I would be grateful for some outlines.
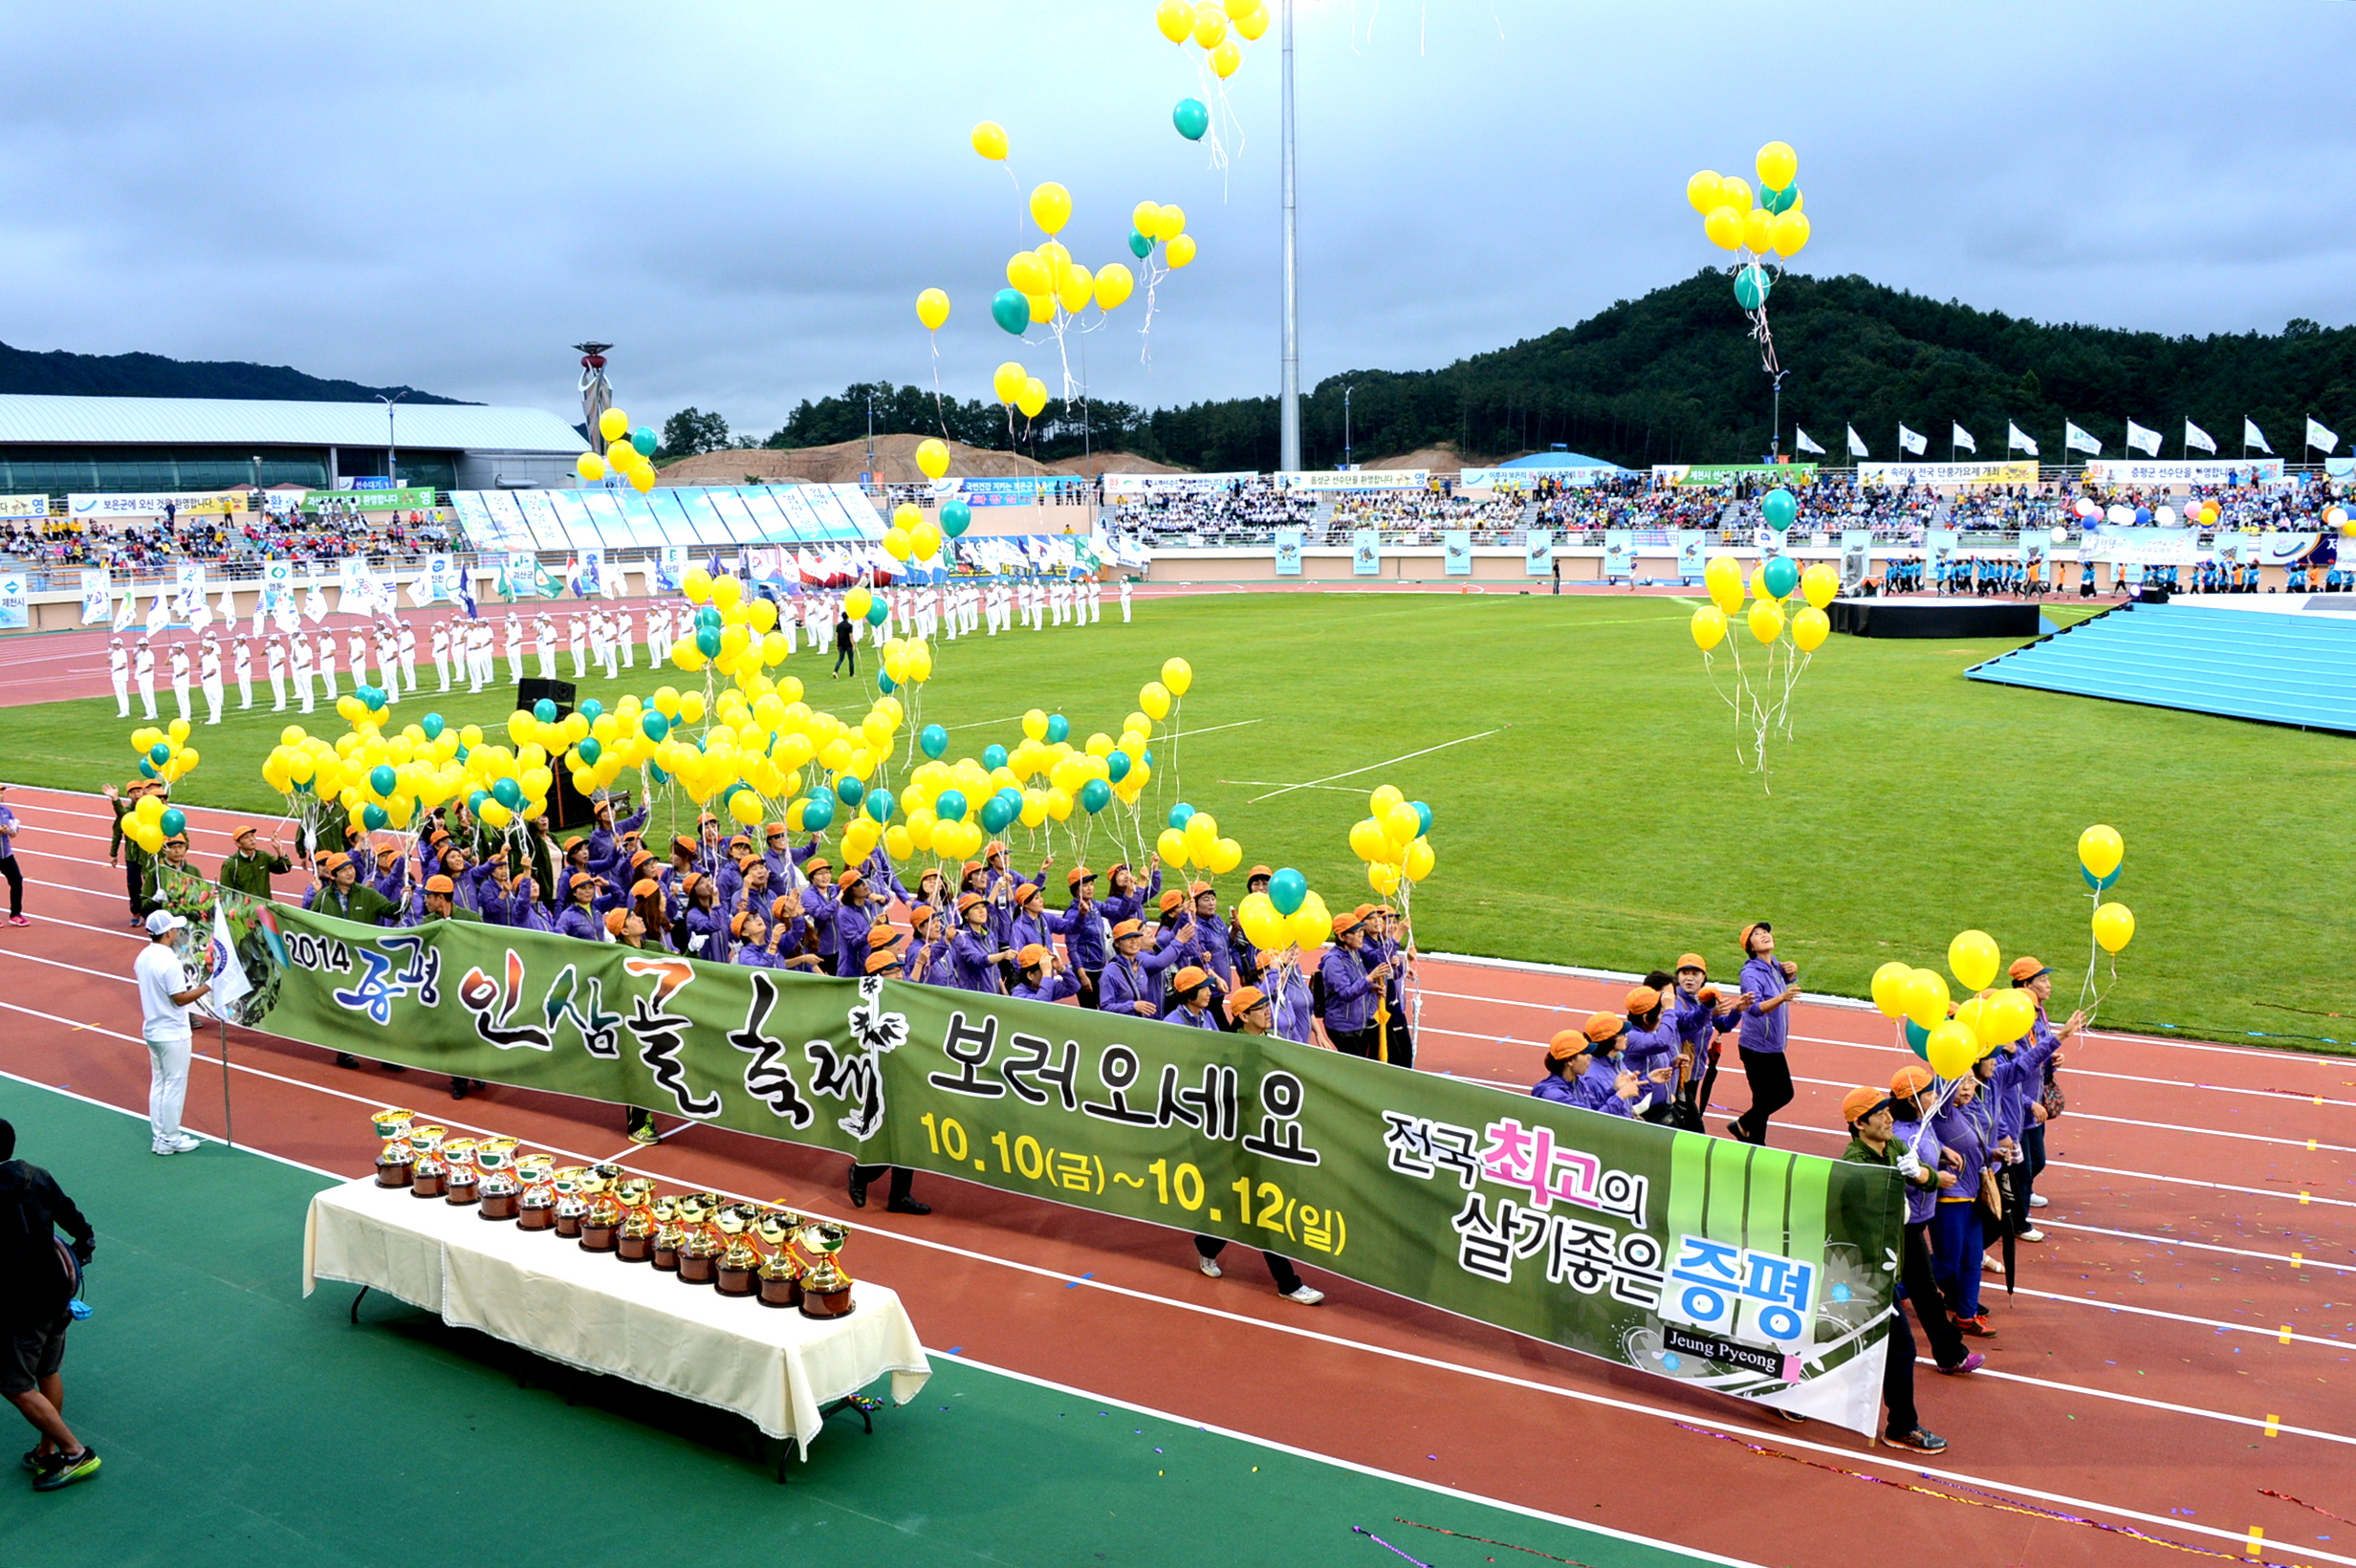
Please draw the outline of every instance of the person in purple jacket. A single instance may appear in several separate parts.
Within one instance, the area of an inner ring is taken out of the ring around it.
[[[1635,1102],[1643,1090],[1644,1078],[1626,1068],[1622,1058],[1627,1021],[1620,1014],[1598,1013],[1591,1015],[1580,1031],[1586,1042],[1585,1069],[1571,1082],[1569,1102],[1577,1108],[1625,1118],[1633,1118]]]
[[[1695,1121],[1707,1113],[1715,1078],[1723,1035],[1738,1031],[1740,1014],[1755,998],[1743,993],[1730,997],[1708,985],[1707,960],[1691,951],[1679,957],[1673,978],[1674,992],[1669,999],[1669,1015],[1680,1034],[1681,1097],[1693,1107]]]
[[[1173,1006],[1167,1021],[1183,1026],[1216,1032],[1221,1031],[1221,1026],[1213,1011],[1211,977],[1201,968],[1190,965],[1180,969],[1172,980]]]
[[[1313,996],[1309,984],[1298,969],[1298,948],[1289,946],[1279,951],[1262,950],[1254,954],[1264,991],[1270,996],[1274,1019],[1272,1033],[1277,1037],[1303,1044],[1316,1044]]]
[[[1227,998],[1227,1011],[1236,1033],[1254,1037],[1272,1034],[1273,1012],[1267,999],[1256,988],[1247,986],[1237,990]],[[1324,1299],[1323,1293],[1303,1283],[1292,1259],[1263,1249],[1263,1257],[1276,1290],[1287,1299],[1305,1305],[1318,1305]],[[1194,1239],[1200,1272],[1209,1278],[1222,1278],[1223,1271],[1218,1260],[1227,1244],[1223,1238],[1197,1233]]]
[[[1740,974],[1742,991],[1754,998],[1740,1013],[1738,1051],[1751,1090],[1752,1106],[1729,1124],[1729,1135],[1737,1141],[1765,1145],[1769,1117],[1790,1103],[1794,1096],[1786,1050],[1789,1004],[1800,994],[1795,985],[1797,964],[1774,958],[1776,940],[1770,924],[1760,921],[1743,927],[1739,940],[1746,961]]]
[[[571,900],[558,915],[555,926],[557,933],[591,942],[604,941],[606,935],[602,921],[606,906],[603,897],[604,883],[593,874],[583,872],[574,876],[570,883]]]
[[[1640,1094],[1630,1107],[1639,1118],[1656,1123],[1668,1122],[1672,1111],[1672,1097],[1681,1037],[1675,1023],[1666,1016],[1666,1007],[1661,991],[1648,984],[1630,989],[1624,1000],[1627,1028],[1622,1039],[1625,1066],[1640,1079]]]
[[[1045,946],[1034,944],[1022,948],[1017,959],[1019,977],[1010,992],[1015,998],[1046,1002],[1057,1002],[1078,995],[1079,986],[1064,961]]]
[[[601,866],[625,859],[631,848],[623,842],[625,837],[642,832],[649,815],[645,808],[617,822],[614,813],[613,795],[601,795],[593,803],[594,827],[588,837],[592,861]]]
[[[1133,870],[1125,863],[1116,864],[1106,874],[1106,892],[1099,904],[1104,919],[1114,925],[1125,920],[1142,920],[1145,908],[1161,897],[1161,863],[1157,854],[1148,858],[1149,882],[1141,888]]]
[[[2015,959],[2008,971],[2014,986],[2030,993],[2038,1006],[2030,1034],[1999,1048],[1994,1084],[2003,1105],[1999,1118],[2016,1145],[2000,1177],[2007,1187],[2006,1222],[2019,1241],[2041,1242],[2044,1234],[2035,1227],[2033,1209],[2045,1204],[2034,1191],[2035,1179],[2044,1166],[2045,1083],[2062,1062],[2060,1046],[2083,1029],[2087,1016],[2077,1011],[2058,1032],[2045,1013],[2052,988],[2049,969],[2033,956]]]
[[[929,904],[919,903],[911,909],[911,940],[905,957],[904,977],[911,981],[945,988],[955,988],[957,982],[949,942],[943,934],[947,925]]]
[[[1995,1137],[1993,1100],[1984,1092],[1995,1066],[1992,1057],[1982,1056],[1970,1075],[1954,1083],[1947,1105],[1935,1117],[1931,1126],[1944,1151],[1954,1155],[1955,1184],[1937,1193],[1931,1232],[1934,1278],[1959,1331],[1967,1337],[1992,1337],[1996,1332],[1984,1312],[1980,1291],[1985,1242],[1979,1200]]]
[[[1529,1091],[1532,1096],[1563,1104],[1575,1104],[1574,1088],[1578,1078],[1583,1074],[1588,1060],[1588,1039],[1582,1031],[1566,1030],[1556,1033],[1548,1045],[1543,1061],[1544,1077]]]
[[[1333,946],[1324,950],[1318,972],[1324,994],[1324,1024],[1327,1035],[1337,1051],[1369,1059],[1376,1057],[1378,1030],[1373,1018],[1380,986],[1388,978],[1387,965],[1369,970],[1359,960],[1363,938],[1355,913],[1343,913],[1333,918]]]
[[[1145,951],[1145,929],[1134,917],[1114,926],[1112,953],[1099,976],[1098,1008],[1102,1011],[1148,1017],[1158,1016],[1163,975],[1177,958],[1174,950]]]
[[[730,926],[733,912],[720,904],[716,880],[706,872],[689,872],[681,882],[681,911],[672,924],[675,940],[687,956],[721,963],[731,961],[733,945]]]
[[[1014,956],[993,941],[989,927],[990,904],[982,894],[970,892],[960,895],[956,906],[964,926],[951,937],[950,953],[957,988],[971,991],[1003,995],[1006,989],[999,965]]]
[[[840,976],[855,977],[864,973],[865,959],[869,950],[868,934],[873,923],[873,912],[869,906],[867,880],[862,871],[853,867],[835,884],[831,925],[834,939],[835,964],[832,972]],[[820,956],[825,956],[825,932],[821,926]]]
[[[779,929],[772,926],[758,908],[746,908],[736,913],[731,923],[730,931],[735,945],[731,962],[745,967],[778,969],[784,968],[776,950]]]
[[[551,928],[546,910],[537,898],[537,891],[530,876],[513,876],[504,855],[495,854],[486,862],[490,879],[480,887],[481,910],[487,923],[514,929],[546,930]]]
[[[1931,1252],[1930,1230],[1938,1195],[1958,1186],[1958,1158],[1949,1158],[1938,1143],[1930,1114],[1933,1076],[1927,1067],[1911,1062],[1898,1070],[1891,1079],[1892,1143],[1898,1153],[1896,1166],[1905,1185],[1907,1205],[1900,1278],[1942,1371],[1954,1373],[1971,1371],[1961,1333],[1943,1305]]]

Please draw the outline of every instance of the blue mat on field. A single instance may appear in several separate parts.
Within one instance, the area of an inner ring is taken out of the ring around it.
[[[2092,697],[2178,708],[2310,729],[2356,733],[2356,617],[2316,616],[2177,605],[2129,604],[1967,669],[1970,678]]]

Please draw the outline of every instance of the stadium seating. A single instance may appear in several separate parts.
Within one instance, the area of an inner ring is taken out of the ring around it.
[[[1968,669],[1973,679],[2320,730],[2356,732],[2356,615],[2264,612],[2192,606],[2129,604]]]

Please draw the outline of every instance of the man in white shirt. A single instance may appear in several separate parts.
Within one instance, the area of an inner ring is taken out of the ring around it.
[[[142,637],[135,655],[134,667],[138,690],[142,700],[144,719],[151,721],[158,718],[154,686],[155,656],[151,641]]]
[[[575,680],[578,682],[586,679],[586,628],[583,618],[578,615],[567,617],[566,636],[567,647],[572,659]]]
[[[514,613],[511,610],[506,617],[505,633],[505,651],[512,683],[519,686],[524,678],[524,647],[522,627]]]
[[[233,638],[232,675],[239,687],[240,695],[239,709],[248,709],[252,706],[251,687],[251,656],[249,642],[244,637]]]
[[[540,679],[553,681],[557,678],[556,660],[556,636],[554,621],[543,611],[535,617],[534,622],[534,649],[536,655]]]
[[[313,712],[315,700],[314,684],[315,660],[312,640],[297,633],[291,640],[291,661],[297,692],[300,698],[300,712],[307,714]]]
[[[332,705],[338,700],[337,671],[337,644],[332,631],[322,630],[316,639],[316,666],[325,698]],[[306,691],[304,711],[310,711],[308,691]]]
[[[450,628],[447,620],[433,622],[429,636],[429,647],[437,671],[440,692],[447,692],[450,687]]]
[[[492,681],[494,670],[492,629],[487,621],[476,621],[469,629],[472,675],[470,692],[479,693]]]
[[[622,668],[634,669],[637,633],[633,616],[630,610],[625,607],[617,613],[617,639],[620,647]]]
[[[600,607],[593,612],[591,626],[597,660],[601,666],[608,681],[618,681],[620,672],[619,667],[620,647],[613,624]]]
[[[207,708],[208,716],[206,722],[209,726],[218,726],[224,696],[221,655],[217,642],[208,632],[201,645],[198,674],[200,689]]]
[[[1102,623],[1102,581],[1092,579],[1088,585],[1087,591],[1089,611],[1089,621],[1091,624]]]
[[[1129,623],[1131,620],[1131,599],[1132,584],[1130,579],[1124,577],[1120,583],[1120,596],[1123,623]]]
[[[185,642],[175,642],[170,649],[170,685],[180,719],[185,721],[189,716],[189,687],[191,667]]]
[[[129,693],[130,659],[120,638],[109,638],[109,661],[110,678],[119,705],[118,719],[130,717],[130,697]]]
[[[273,693],[273,711],[283,711],[287,705],[286,671],[286,649],[284,640],[279,634],[272,633],[265,643],[266,673]]]
[[[365,683],[368,649],[368,642],[363,626],[355,626],[348,632],[348,671],[353,685],[356,688]]]
[[[188,1007],[210,992],[208,982],[190,982],[185,974],[179,949],[187,922],[164,909],[150,911],[144,923],[151,940],[133,965],[142,1012],[142,1036],[151,1056],[150,1116],[153,1152],[161,1156],[184,1153],[198,1149],[201,1143],[182,1130],[181,1120],[192,1047]]]
[[[418,688],[417,661],[417,639],[413,626],[404,621],[398,623],[395,634],[396,649],[403,674],[403,685],[408,691],[413,692]]]

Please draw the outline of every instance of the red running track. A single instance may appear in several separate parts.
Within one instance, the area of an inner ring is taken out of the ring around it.
[[[2023,1245],[2013,1296],[1992,1278],[1989,1368],[1968,1379],[1919,1378],[1924,1421],[1952,1443],[1935,1465],[1501,1332],[1311,1271],[1329,1301],[1310,1310],[1277,1299],[1248,1252],[1231,1249],[1225,1280],[1202,1278],[1182,1234],[927,1175],[933,1216],[918,1219],[847,1209],[840,1157],[698,1125],[647,1151],[627,1147],[615,1108],[499,1086],[452,1104],[431,1076],[337,1071],[316,1049],[233,1030],[229,1050],[240,1142],[344,1177],[366,1174],[376,1147],[364,1113],[389,1100],[584,1159],[621,1158],[648,1173],[858,1221],[864,1267],[901,1291],[934,1348],[1398,1474],[1751,1561],[1851,1565],[1865,1541],[1972,1565],[2158,1561],[2166,1547],[2023,1511],[2031,1507],[2133,1529],[2232,1561],[2356,1564],[2356,1530],[2260,1492],[2262,1488],[2355,1514],[2356,1196],[2356,1062],[2113,1034],[2074,1042],[2067,1052],[2070,1112],[2051,1129],[2043,1245]],[[143,1109],[147,1068],[128,970],[139,942],[106,857],[107,807],[87,795],[15,790],[33,926],[0,931],[0,1071],[120,1107]],[[1517,1088],[1537,1078],[1538,1041],[1625,990],[1626,982],[1474,962],[1425,959],[1424,1066]],[[1805,1001],[1795,1008],[1793,1062],[1800,1095],[1772,1135],[1777,1144],[1831,1154],[1842,1091],[1887,1076],[1904,1058],[1876,1013]],[[190,1127],[218,1135],[223,1086],[217,1039],[207,1038],[188,1096]],[[186,807],[200,861],[225,855],[233,815]],[[1963,1501],[1876,1486],[1774,1455],[1947,1492]],[[1746,1102],[1738,1074],[1719,1081],[1722,1112]]]

